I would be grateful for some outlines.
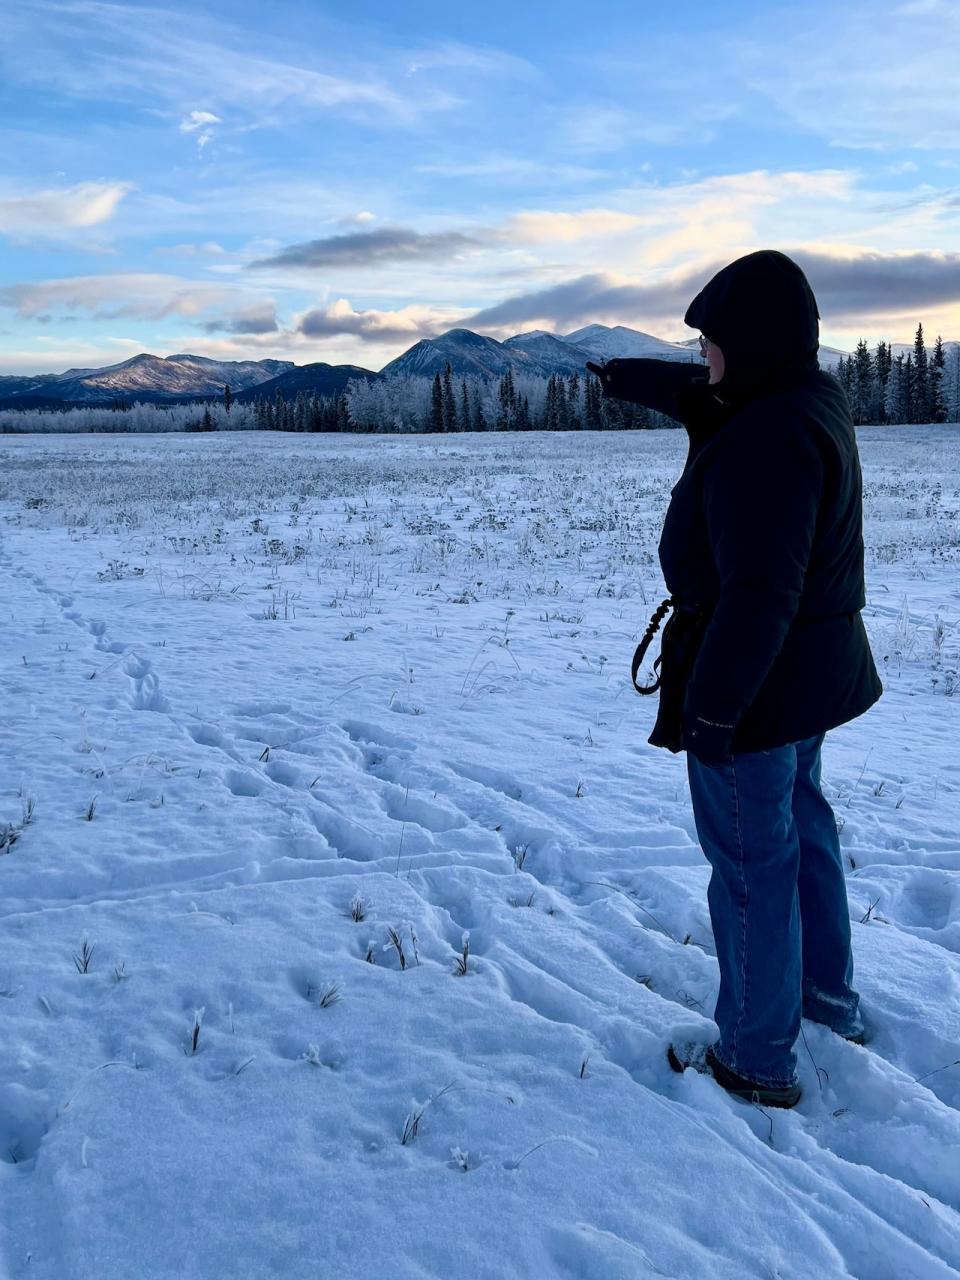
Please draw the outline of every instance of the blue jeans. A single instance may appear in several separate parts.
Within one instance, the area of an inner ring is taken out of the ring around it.
[[[766,751],[734,753],[731,764],[712,768],[686,752],[694,817],[701,846],[712,868],[707,897],[720,969],[720,987],[714,1016],[721,1034],[713,1051],[724,1065],[753,1081],[772,1086],[795,1082],[797,1057],[794,1048],[803,1016],[821,1022],[843,1035],[862,1030],[858,994],[854,989],[848,899],[833,808],[821,792],[821,749],[824,733]]]

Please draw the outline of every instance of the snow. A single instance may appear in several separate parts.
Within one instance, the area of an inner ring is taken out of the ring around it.
[[[599,324],[592,324],[563,336],[563,340],[591,352],[594,356],[604,360],[620,357],[673,359],[687,361],[698,359],[698,348],[692,348],[686,343],[672,343],[641,331],[619,325],[611,327]]]
[[[960,1271],[960,742],[957,428],[861,428],[866,491],[867,627],[886,689],[875,709],[826,736],[823,773],[846,857],[858,984],[875,1038],[859,1048],[805,1022],[799,1061],[804,1097],[794,1112],[765,1112],[730,1098],[706,1077],[672,1074],[663,1053],[672,1034],[711,1035],[717,971],[683,759],[646,744],[656,706],[631,691],[628,658],[663,592],[654,548],[686,442],[682,431],[508,436],[17,436],[0,440],[0,660],[4,693],[0,819],[18,835],[1,853],[0,1275],[35,1280],[410,1278],[633,1280],[646,1276],[937,1280]],[[455,972],[467,936],[467,974]]]

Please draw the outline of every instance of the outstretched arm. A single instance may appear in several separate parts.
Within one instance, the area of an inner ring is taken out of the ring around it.
[[[706,380],[706,371],[703,365],[695,362],[664,360],[649,358],[615,358],[602,365],[588,363],[586,367],[599,376],[605,396],[640,404],[672,417],[683,424],[686,416],[676,397],[695,380]]]

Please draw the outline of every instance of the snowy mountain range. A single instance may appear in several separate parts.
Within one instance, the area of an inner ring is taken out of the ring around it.
[[[100,368],[73,368],[59,374],[0,377],[0,403],[28,405],[45,404],[93,404],[114,402],[118,399],[156,401],[185,399],[222,394],[226,384],[235,392],[256,385],[294,368],[293,362],[273,359],[254,361],[220,361],[192,354],[178,354],[163,358],[147,353],[140,353],[120,363]]]
[[[454,328],[435,338],[422,340],[387,364],[380,372],[386,376],[399,373],[431,376],[443,370],[448,360],[454,374],[502,375],[507,369],[542,376],[559,373],[583,372],[587,360],[602,361],[615,357],[642,356],[688,361],[700,359],[696,348],[667,342],[642,332],[621,326],[592,325],[565,335],[536,330],[518,334],[501,342],[461,328]]]
[[[602,362],[617,357],[642,357],[699,362],[698,338],[673,343],[629,327],[593,324],[563,335],[536,329],[499,341],[464,328],[454,328],[434,338],[420,340],[377,372],[353,365],[332,365],[321,362],[300,366],[287,360],[221,361],[186,353],[162,357],[143,352],[117,364],[99,368],[73,368],[58,374],[0,376],[0,407],[51,407],[131,401],[175,402],[222,395],[225,385],[240,400],[298,393],[337,394],[351,378],[374,378],[402,374],[432,377],[449,363],[454,375],[502,376],[507,370],[544,377],[554,374],[582,373],[587,360]],[[820,365],[834,370],[844,351],[820,345]],[[893,344],[893,352],[913,350],[908,344]]]

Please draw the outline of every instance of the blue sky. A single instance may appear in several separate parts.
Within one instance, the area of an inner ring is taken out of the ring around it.
[[[358,363],[374,369],[419,339],[461,323],[500,338],[533,326],[564,333],[587,323],[627,324],[671,339],[693,336],[681,321],[687,302],[719,265],[755,248],[776,247],[801,260],[818,294],[822,342],[849,348],[859,336],[907,341],[921,319],[929,333],[960,339],[960,4],[955,0],[915,0],[898,4],[621,3],[406,3],[216,0],[200,13],[184,5],[65,0],[6,0],[0,37],[3,167],[0,171],[0,374],[111,364],[139,351]]]

